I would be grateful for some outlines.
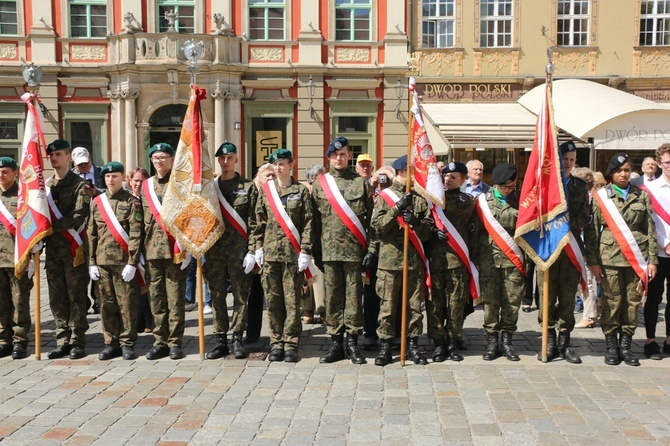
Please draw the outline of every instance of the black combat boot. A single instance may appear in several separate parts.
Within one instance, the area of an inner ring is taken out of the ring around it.
[[[342,333],[337,335],[332,335],[331,346],[329,350],[325,355],[320,358],[319,363],[331,363],[346,359],[343,344],[343,337]]]
[[[384,366],[392,362],[392,349],[391,345],[390,340],[386,339],[380,339],[380,350],[378,355],[375,359],[375,365],[380,366]]]
[[[446,361],[447,357],[447,351],[445,346],[445,342],[441,339],[433,341],[435,342],[435,348],[433,354],[433,362],[438,363]]]
[[[487,361],[491,361],[497,359],[500,355],[498,333],[492,333],[486,332],[486,336],[487,344],[486,350],[483,355],[483,359]]]
[[[447,351],[449,355],[449,359],[453,361],[457,361],[458,362],[463,361],[463,357],[460,353],[455,340],[451,339],[450,340],[447,345]]]
[[[615,334],[605,334],[606,347],[604,359],[605,364],[610,365],[620,365],[621,361],[618,350],[617,335]]]
[[[513,361],[519,361],[520,358],[513,348],[512,343],[513,332],[503,331],[502,334],[502,343],[501,350],[508,360]]]
[[[557,341],[556,334],[555,330],[550,328],[548,331],[547,354],[547,362],[550,362],[559,357],[559,350],[557,345]],[[537,354],[537,359],[542,362],[542,354],[541,352]]]
[[[347,340],[346,344],[345,353],[346,358],[350,359],[353,364],[364,364],[368,361],[362,355],[360,351],[357,343],[358,339],[358,335],[347,334]]]
[[[566,331],[562,332],[559,332],[558,341],[558,349],[560,357],[564,359],[568,362],[574,364],[581,364],[582,360],[574,349],[570,346],[570,333]]]
[[[619,352],[619,358],[625,362],[625,364],[632,366],[638,366],[640,365],[639,361],[636,357],[631,351],[632,339],[632,335],[624,333],[621,333],[620,337]]]
[[[224,332],[224,334],[216,334],[217,341],[217,345],[211,351],[206,354],[206,359],[218,359],[229,355],[229,350],[227,336]]]
[[[419,349],[418,344],[418,337],[408,338],[408,344],[406,354],[406,360],[410,360],[419,365],[426,365],[428,362]]]
[[[232,336],[232,344],[233,354],[236,359],[243,359],[247,357],[247,352],[244,343],[243,338],[241,333],[235,332]]]

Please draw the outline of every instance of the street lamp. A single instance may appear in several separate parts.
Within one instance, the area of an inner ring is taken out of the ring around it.
[[[400,78],[398,78],[395,88],[396,95],[398,99],[398,102],[395,108],[396,118],[400,120],[401,114],[401,110],[402,100],[404,93],[404,86],[401,82]]]
[[[308,98],[309,96],[309,103],[310,103],[309,107],[310,117],[314,119],[315,111],[313,107],[313,98],[315,93],[316,87],[315,82],[314,84],[312,76],[310,76],[307,85],[306,83]]]

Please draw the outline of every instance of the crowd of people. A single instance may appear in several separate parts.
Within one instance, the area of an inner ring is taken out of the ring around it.
[[[492,167],[490,186],[483,182],[484,166],[480,161],[437,163],[444,180],[444,208],[434,206],[408,186],[408,163],[406,155],[377,170],[368,154],[357,156],[355,172],[350,169],[353,155],[346,137],[336,137],[326,149],[327,168],[317,165],[306,168],[307,186],[295,180],[293,152],[281,148],[272,153],[251,182],[235,171],[238,147],[226,141],[215,152],[222,173],[214,180],[226,231],[203,257],[203,274],[209,293],[216,345],[205,357],[213,360],[231,355],[240,360],[248,356],[246,345],[259,339],[265,301],[270,342],[269,361],[298,362],[302,323],[324,322],[331,341],[320,363],[348,360],[355,364],[367,363],[360,349],[378,350],[374,363],[379,366],[390,364],[401,333],[402,293],[407,292],[407,361],[427,365],[430,353],[418,346],[425,327],[433,343],[432,362],[464,361],[463,321],[481,301],[486,344],[482,359],[519,361],[513,342],[520,310],[533,312],[533,298],[539,307],[535,283],[542,283],[544,271],[537,271],[514,240],[520,198],[516,166],[505,162]],[[154,342],[145,359],[184,358],[182,347],[190,258],[161,221],[161,204],[172,172],[175,150],[166,142],[151,146],[149,156],[156,175],[140,167],[129,171],[116,160],[97,168],[85,147],[72,149],[66,140],[54,140],[46,149],[54,175],[46,182],[54,232],[32,248],[35,253],[44,249],[50,308],[56,323],[56,348],[48,353],[48,359],[85,357],[89,285],[100,311],[105,347],[98,355],[100,360],[138,358],[134,348],[139,332],[153,332]],[[538,311],[538,325],[548,324],[548,361],[560,358],[575,364],[583,362],[570,340],[574,328],[594,328],[599,319],[606,341],[605,364],[640,365],[631,347],[642,303],[646,330],[645,355],[653,360],[670,353],[670,324],[662,347],[655,341],[658,312],[670,274],[670,144],[659,146],[655,158],[644,159],[640,178],[632,181],[633,164],[625,152],[613,155],[604,174],[576,166],[576,146],[567,140],[560,147],[571,237],[550,268],[548,320]],[[32,286],[32,263],[20,278],[14,275],[14,236],[18,189],[16,161],[2,156],[0,166],[0,357],[25,358],[31,324],[29,299]],[[576,297],[583,299],[584,318],[576,324],[574,313]],[[405,259],[404,235],[407,228],[410,242]],[[232,314],[228,312],[227,294],[232,293]]]

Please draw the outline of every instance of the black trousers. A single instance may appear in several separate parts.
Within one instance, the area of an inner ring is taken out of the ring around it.
[[[662,257],[658,256],[659,263],[656,276],[649,284],[647,300],[644,307],[644,318],[646,337],[650,339],[655,338],[655,334],[659,311],[659,306],[662,301],[663,294],[666,289],[670,290],[670,258]],[[670,336],[670,325],[669,321],[670,311],[670,305],[666,305],[664,316],[666,323],[666,336]]]

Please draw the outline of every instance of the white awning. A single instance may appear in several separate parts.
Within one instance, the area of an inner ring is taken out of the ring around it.
[[[662,144],[670,141],[670,107],[591,81],[576,79],[564,79],[553,82],[553,103],[555,123],[557,127],[582,140],[592,138],[595,149],[618,150],[641,149],[654,149]],[[545,89],[544,84],[533,89],[517,101],[527,109],[538,114]]]

